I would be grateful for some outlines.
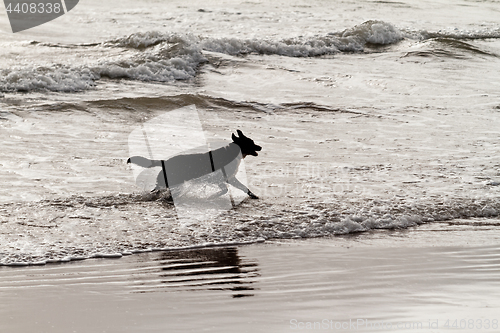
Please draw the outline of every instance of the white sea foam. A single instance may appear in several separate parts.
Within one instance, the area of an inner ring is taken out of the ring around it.
[[[271,55],[279,55],[293,57],[306,57],[339,53],[339,49],[327,38],[323,40],[318,39],[301,41],[303,40],[274,41],[268,40],[242,40],[225,38],[223,39],[208,39],[201,42],[200,45],[204,50],[232,55],[239,55],[253,53]]]
[[[112,46],[116,46],[133,48],[140,49],[146,48],[163,42],[172,43],[176,43],[182,40],[179,35],[171,33],[164,33],[157,31],[151,31],[147,32],[141,32],[137,33],[124,37],[112,40],[104,44]]]
[[[307,38],[298,38],[285,40],[253,39],[245,40],[225,38],[207,38],[185,34],[166,33],[155,31],[136,33],[129,36],[104,42],[99,47],[103,48],[114,47],[133,49],[124,55],[112,59],[102,58],[97,63],[74,66],[58,64],[51,67],[45,66],[14,67],[0,72],[0,91],[21,91],[25,92],[43,90],[69,92],[91,89],[101,77],[159,82],[173,82],[177,80],[188,80],[196,76],[198,66],[207,61],[203,54],[203,50],[231,55],[242,55],[251,53],[297,57],[305,57],[335,54],[339,52],[362,52],[366,44],[389,44],[398,42],[402,38],[400,31],[387,22],[369,21],[346,31],[339,35],[334,34]],[[49,44],[51,48],[62,46]],[[89,44],[89,49],[97,46]],[[36,44],[38,48],[45,46]]]
[[[19,66],[0,70],[0,92],[44,90],[70,92],[91,89],[101,77],[158,82],[172,82],[192,79],[197,75],[198,67],[208,61],[202,52],[207,51],[236,56],[251,54],[278,55],[290,57],[310,57],[336,54],[340,52],[365,52],[373,47],[395,44],[405,38],[421,40],[441,37],[459,39],[500,38],[500,29],[488,29],[480,31],[450,30],[437,32],[401,30],[389,23],[381,21],[368,21],[343,31],[321,35],[283,39],[263,39],[215,38],[167,32],[153,31],[135,33],[128,36],[107,41],[100,44],[78,45],[81,47],[98,48],[124,48],[130,50],[121,55],[110,58],[102,57],[94,63],[73,66],[60,64],[52,66]],[[46,44],[52,48],[65,47],[60,45]],[[31,43],[35,47],[44,47],[45,44]]]
[[[134,253],[248,244],[269,239],[289,239],[323,237],[364,232],[376,229],[403,229],[434,221],[449,221],[453,219],[491,217],[498,216],[500,212],[500,202],[496,199],[434,199],[426,201],[413,201],[409,199],[393,201],[364,200],[332,203],[319,202],[282,207],[278,206],[270,207],[264,202],[252,202],[208,220],[179,221],[173,207],[161,201],[146,201],[141,195],[114,195],[116,196],[90,198],[76,197],[31,203],[7,204],[7,220],[2,224],[3,232],[0,236],[0,263],[13,266],[82,260],[88,258],[117,258]],[[481,221],[474,220],[474,227],[481,228]],[[19,224],[16,219],[32,222]],[[46,226],[46,220],[56,221]],[[485,226],[491,228],[491,219]],[[119,210],[109,207],[120,206]],[[18,235],[31,235],[22,238]]]
[[[27,92],[37,90],[64,91],[76,91],[85,90],[93,87],[98,76],[88,68],[76,69],[64,66],[57,66],[54,68],[37,67],[25,68],[14,68],[10,70],[5,70],[0,73],[0,90],[5,91],[18,91]]]
[[[402,35],[405,38],[423,40],[431,39],[436,38],[448,38],[460,40],[491,39],[489,38],[495,39],[500,38],[500,28],[488,28],[479,30],[479,29],[472,30],[455,28],[448,29],[443,29],[435,31],[431,30],[420,30],[402,29]]]
[[[375,45],[387,45],[396,43],[403,39],[403,33],[391,24],[383,21],[368,21],[343,32],[305,38],[294,38],[282,40],[260,39],[214,38],[208,38],[189,36],[181,36],[169,33],[161,33],[157,31],[134,34],[130,36],[112,41],[115,45],[141,49],[161,43],[176,43],[181,40],[197,46],[204,50],[232,55],[237,55],[253,53],[271,55],[280,55],[294,57],[305,57],[334,54],[341,52],[363,52],[367,43]]]
[[[95,86],[96,82],[103,77],[115,79],[127,79],[144,81],[171,82],[177,80],[186,80],[194,77],[199,64],[206,61],[199,48],[187,42],[178,40],[177,44],[162,44],[147,50],[111,60],[104,59],[92,66],[85,65],[72,67],[67,65],[57,65],[53,67],[16,67],[0,72],[0,91],[20,91],[27,92],[37,90],[44,90],[69,92],[86,90]]]
[[[346,30],[342,34],[340,40],[346,47],[341,50],[355,52],[364,50],[364,46],[368,43],[375,45],[387,45],[396,43],[403,39],[403,35],[402,32],[391,24],[380,21],[369,21]]]

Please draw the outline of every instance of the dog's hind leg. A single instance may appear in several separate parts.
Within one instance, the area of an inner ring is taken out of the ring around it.
[[[220,183],[217,184],[221,190],[218,192],[210,196],[209,199],[212,199],[217,198],[224,195],[228,192],[228,188],[225,183],[220,182]]]
[[[228,188],[225,183],[221,182],[218,185],[221,190],[222,191],[217,194],[219,195],[223,195],[227,193],[228,192]]]
[[[258,197],[254,194],[243,184],[235,177],[234,176],[230,178],[228,178],[228,183],[244,192],[250,196],[250,198],[254,199],[258,199]]]

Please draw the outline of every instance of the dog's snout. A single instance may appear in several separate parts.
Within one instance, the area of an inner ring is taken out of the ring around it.
[[[261,151],[262,149],[262,147],[261,146],[257,146],[256,144],[255,150],[257,151]]]

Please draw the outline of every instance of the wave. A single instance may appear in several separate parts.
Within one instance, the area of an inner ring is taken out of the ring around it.
[[[243,55],[253,53],[271,55],[279,55],[293,57],[306,57],[335,54],[341,52],[363,52],[366,44],[377,45],[387,45],[396,43],[404,38],[401,32],[390,23],[380,21],[368,21],[339,33],[334,33],[323,36],[318,36],[307,38],[295,38],[276,41],[268,39],[251,39],[243,40],[235,38],[206,38],[189,35],[182,37],[183,40],[189,40],[190,44],[198,46],[202,50],[216,52],[231,55]],[[111,41],[105,44],[138,49],[144,49],[164,43],[174,43],[181,37],[173,34],[155,31],[151,32],[138,33]]]
[[[194,105],[201,108],[233,111],[238,109],[259,112],[271,113],[282,110],[297,110],[304,109],[316,111],[346,113],[368,116],[364,112],[331,107],[310,102],[274,103],[263,103],[255,101],[241,101],[233,100],[201,94],[178,94],[165,97],[149,97],[127,98],[103,99],[87,102],[90,107],[123,109],[128,107],[132,107],[137,110],[144,108],[157,108],[165,110],[174,109],[185,106]],[[57,109],[59,111],[63,109],[87,108],[84,106],[73,103],[59,103]],[[45,110],[54,110],[54,106],[48,103]]]
[[[416,31],[409,29],[401,29],[402,33],[405,38],[421,40],[426,40],[439,38],[443,38],[459,40],[473,40],[492,39],[496,39],[500,38],[500,28],[490,28],[478,30],[464,30],[456,28],[449,30],[440,30],[436,31],[420,30]]]
[[[426,57],[447,58],[464,59],[482,57],[494,57],[498,59],[499,55],[491,51],[479,48],[464,40],[441,37],[437,38],[432,38],[424,41],[415,47],[417,51],[410,51],[405,54],[405,57],[412,56]]]
[[[477,30],[462,30],[456,29],[448,31],[441,30],[435,31],[400,29],[387,22],[374,20],[370,20],[340,32],[336,32],[321,36],[291,38],[282,40],[260,39],[214,38],[204,38],[199,36],[189,35],[181,36],[174,34],[155,31],[136,33],[126,37],[116,39],[103,44],[142,50],[164,43],[176,43],[181,39],[197,46],[202,50],[232,55],[262,54],[269,55],[279,55],[293,57],[310,57],[326,55],[333,55],[340,52],[349,52],[356,53],[369,51],[372,47],[384,46],[396,44],[404,39],[421,40],[437,39],[450,40],[464,40],[500,38],[500,28]]]
[[[200,66],[210,61],[205,52],[213,52],[236,56],[244,56],[249,54],[276,55],[291,57],[313,57],[334,55],[340,53],[380,52],[381,48],[394,45],[405,39],[424,40],[454,40],[500,38],[500,29],[493,29],[478,31],[414,31],[407,29],[399,29],[390,23],[371,20],[355,26],[344,31],[309,37],[299,37],[280,40],[264,39],[211,38],[186,34],[167,33],[156,31],[142,32],[96,44],[66,45],[31,42],[32,47],[71,48],[87,48],[90,53],[95,48],[100,50],[108,48],[120,48],[129,51],[116,58],[104,58],[91,65],[76,66],[57,64],[49,67],[45,66],[18,67],[0,70],[0,92],[58,91],[63,92],[75,92],[94,88],[99,80],[103,78],[136,80],[147,82],[170,83],[181,80],[190,80],[196,77]],[[447,54],[438,50],[436,55]]]
[[[439,198],[416,200],[401,197],[396,200],[385,200],[364,199],[344,201],[304,203],[300,204],[270,205],[264,201],[245,201],[234,209],[208,219],[178,220],[174,206],[163,197],[140,194],[117,194],[112,196],[88,197],[77,196],[27,203],[12,203],[0,205],[2,213],[2,232],[0,236],[0,265],[18,266],[32,264],[43,264],[93,258],[115,258],[134,253],[154,251],[248,244],[273,239],[289,239],[323,237],[365,232],[376,229],[403,229],[431,222],[447,221],[451,224],[461,223],[457,219],[469,219],[464,225],[478,227],[500,227],[498,220],[470,220],[472,218],[500,216],[500,199]]]
[[[119,47],[133,50],[132,54],[126,55],[117,60],[102,60],[92,66],[73,66],[57,64],[51,67],[17,67],[0,71],[0,92],[25,92],[41,90],[69,92],[82,91],[95,87],[97,81],[104,77],[115,79],[125,79],[158,82],[174,82],[180,80],[189,80],[196,77],[198,66],[209,61],[202,52],[208,51],[234,55],[244,55],[252,53],[296,57],[305,57],[331,55],[341,52],[362,52],[367,43],[384,45],[394,43],[402,38],[401,33],[389,23],[377,21],[369,21],[344,32],[341,36],[331,35],[314,37],[306,39],[300,38],[277,41],[256,39],[250,40],[205,38],[188,34],[163,33],[155,31],[135,34],[97,44],[80,45],[80,47],[94,48]],[[30,43],[39,47],[69,47],[66,45],[35,43]]]
[[[80,66],[56,65],[52,67],[39,67],[17,68],[0,71],[0,91],[9,92],[15,91],[24,92],[42,90],[68,92],[82,91],[95,87],[97,81],[104,77],[115,79],[126,79],[143,81],[170,82],[178,80],[187,80],[195,77],[199,65],[207,60],[203,55],[199,47],[190,43],[188,39],[181,36],[173,36],[166,43],[131,55],[123,56],[117,60],[103,60],[92,66]]]

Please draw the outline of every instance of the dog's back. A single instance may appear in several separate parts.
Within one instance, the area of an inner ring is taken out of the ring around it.
[[[165,171],[165,176],[162,171],[157,178],[158,185],[166,186],[164,179],[167,176],[167,183],[169,187],[184,183],[183,182],[199,178],[221,169],[229,165],[234,165],[233,161],[237,160],[237,166],[241,157],[240,148],[232,142],[227,145],[215,150],[204,153],[189,154],[183,155],[179,155],[172,157],[165,161],[162,167]],[[224,171],[236,175],[237,167]]]

